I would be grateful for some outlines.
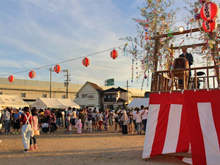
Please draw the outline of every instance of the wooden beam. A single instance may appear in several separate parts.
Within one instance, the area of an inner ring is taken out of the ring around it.
[[[196,47],[201,46],[205,46],[207,44],[205,43],[198,43],[200,44],[187,45],[183,45],[186,46],[188,48]],[[178,46],[180,47],[173,47],[172,49],[176,50],[177,49],[181,49],[182,46]],[[171,48],[170,47],[170,49],[171,49]]]
[[[152,39],[161,38],[168,37],[168,35],[174,35],[172,36],[186,34],[186,33],[190,33],[191,31],[191,30],[185,30],[182,32],[175,32],[167,34],[159,35],[152,37]],[[194,28],[196,29],[192,29],[192,31],[192,32],[196,32],[200,31],[199,28]]]
[[[188,34],[186,33],[197,32],[201,30],[198,28],[196,28],[194,29],[185,30],[182,32],[177,31],[179,32],[175,32],[167,34],[157,35],[152,37],[151,39],[161,38],[168,37],[168,35],[173,35],[173,36],[177,35]],[[220,24],[218,24],[218,27],[220,27]]]

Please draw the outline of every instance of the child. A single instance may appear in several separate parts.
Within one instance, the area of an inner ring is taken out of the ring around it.
[[[80,117],[77,121],[76,125],[75,126],[77,129],[77,133],[81,134],[82,132],[82,126],[81,119]]]
[[[31,112],[32,114],[32,120],[33,124],[32,122],[32,128],[34,131],[34,132],[38,131],[38,114],[36,108],[34,107]],[[35,133],[33,137],[32,135],[30,138],[30,145],[29,150],[34,150],[38,149],[37,144]],[[34,144],[34,148],[33,145],[32,144]]]
[[[67,129],[66,133],[68,134],[72,134],[70,131],[70,126],[71,126],[70,122],[70,118],[71,114],[69,113],[67,113],[67,117],[66,122]]]
[[[91,111],[88,111],[88,117],[87,115],[88,121],[88,132],[90,132],[91,134],[92,130],[92,116]]]

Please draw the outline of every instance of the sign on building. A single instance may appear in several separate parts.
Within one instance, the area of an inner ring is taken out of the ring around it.
[[[114,78],[110,79],[105,80],[105,86],[113,86],[114,84]]]

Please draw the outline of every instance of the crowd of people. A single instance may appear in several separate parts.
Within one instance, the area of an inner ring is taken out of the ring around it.
[[[96,108],[92,109],[88,108],[81,109],[77,109],[69,107],[68,109],[53,109],[51,110],[48,108],[44,110],[42,109],[37,110],[35,107],[30,110],[28,106],[22,109],[14,109],[6,108],[4,112],[0,111],[0,133],[2,128],[2,123],[4,123],[5,129],[5,134],[10,134],[10,125],[13,125],[13,134],[17,134],[21,128],[22,139],[24,147],[24,152],[38,149],[37,145],[36,136],[42,133],[46,133],[53,132],[64,126],[66,134],[72,134],[74,128],[76,128],[76,132],[79,134],[87,132],[91,133],[94,131],[108,131],[110,126],[114,126],[114,132],[122,132],[122,134],[134,133],[135,132],[141,136],[143,129],[145,133],[147,123],[148,113],[148,107],[144,107],[143,104],[139,109],[138,107],[133,110],[121,110],[123,109],[115,110],[111,110],[107,109],[104,111],[97,110]]]

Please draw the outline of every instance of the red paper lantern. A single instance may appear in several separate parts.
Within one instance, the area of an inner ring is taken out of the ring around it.
[[[33,71],[30,71],[29,74],[29,76],[31,79],[35,77],[36,75],[37,74]]]
[[[213,22],[209,21],[203,21],[203,25],[202,26],[204,31],[209,32],[211,32],[216,29],[217,25],[216,21],[211,21]]]
[[[54,67],[54,71],[57,73],[59,73],[61,70],[60,64],[59,66],[58,64]]]
[[[14,80],[14,77],[15,76],[11,75],[8,77],[8,80],[11,84]]]
[[[86,67],[90,64],[90,60],[86,57],[82,60],[82,64]]]
[[[118,57],[118,52],[116,50],[112,50],[110,54],[111,58],[115,59],[116,58]]]
[[[213,20],[214,20],[218,17],[219,13],[219,8],[217,4],[210,2],[209,3],[205,3],[205,5],[201,8],[200,15],[202,19],[206,21]]]

